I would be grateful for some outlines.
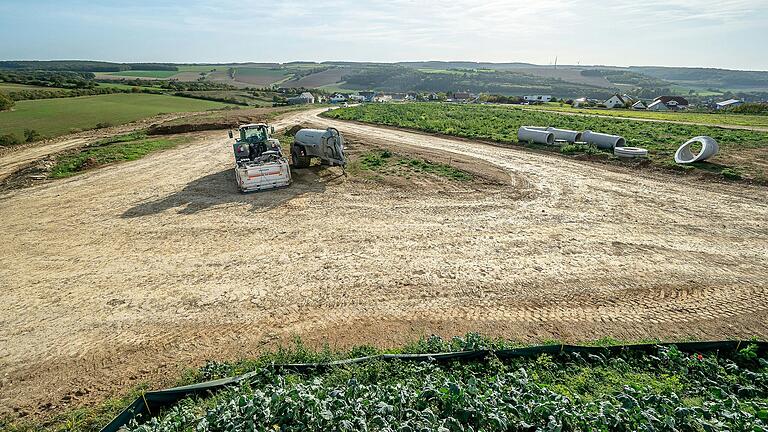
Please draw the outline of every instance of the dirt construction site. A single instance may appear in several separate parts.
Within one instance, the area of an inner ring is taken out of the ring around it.
[[[624,340],[659,338],[667,340],[768,337],[768,188],[746,184],[703,182],[687,177],[575,160],[536,151],[320,118],[321,109],[287,113],[272,123],[280,130],[296,124],[340,129],[352,153],[379,148],[453,165],[473,175],[473,181],[454,182],[436,177],[362,179],[344,175],[337,166],[296,170],[291,187],[262,193],[240,194],[233,181],[231,141],[225,131],[194,132],[189,143],[128,163],[112,165],[77,176],[2,193],[0,203],[0,414],[26,415],[97,402],[146,381],[158,386],[170,382],[185,368],[200,366],[207,359],[238,359],[300,336],[306,343],[342,347],[365,343],[387,347],[430,334],[449,336],[473,331],[520,341],[583,341],[606,337]]]

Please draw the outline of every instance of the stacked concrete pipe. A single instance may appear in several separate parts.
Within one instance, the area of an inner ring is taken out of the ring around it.
[[[532,142],[540,144],[553,145],[555,141],[555,136],[553,133],[538,127],[528,126],[519,127],[518,134],[518,140],[521,142]]]
[[[545,129],[554,134],[556,140],[565,141],[569,143],[581,142],[583,138],[581,132],[556,128],[552,127]]]
[[[582,139],[588,143],[595,144],[598,148],[607,149],[613,149],[617,147],[624,147],[626,144],[626,140],[620,136],[598,133],[587,130],[582,135]]]

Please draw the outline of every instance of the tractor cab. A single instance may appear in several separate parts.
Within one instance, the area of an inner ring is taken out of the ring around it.
[[[275,151],[277,156],[282,156],[279,143],[276,139],[270,138],[270,134],[274,132],[274,128],[262,123],[258,124],[247,124],[239,127],[239,136],[233,144],[233,148],[235,155],[237,161],[253,161],[265,154],[273,155]],[[230,129],[230,138],[234,137]]]

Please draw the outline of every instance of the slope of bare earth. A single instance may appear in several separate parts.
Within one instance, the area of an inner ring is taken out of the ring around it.
[[[231,145],[222,132],[199,133],[192,143],[135,161],[0,196],[0,378],[0,412],[50,410],[97,401],[145,379],[157,385],[169,382],[181,368],[199,366],[204,360],[241,358],[296,334],[313,344],[325,341],[338,346],[367,343],[389,346],[430,333],[449,335],[472,331],[529,341],[553,338],[572,341],[610,336],[623,339],[692,337],[710,339],[768,335],[768,190],[759,187],[695,182],[683,178],[626,171],[529,151],[315,118],[316,111],[291,114],[276,124],[284,127],[295,123],[333,125],[347,135],[353,151],[363,147],[383,147],[455,163],[481,176],[480,182],[448,182],[426,179],[401,184],[344,178],[336,168],[296,170],[292,187],[266,193],[243,195],[236,192],[231,172]]]

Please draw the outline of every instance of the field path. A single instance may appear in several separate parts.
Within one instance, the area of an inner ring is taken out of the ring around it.
[[[505,185],[451,181],[440,187],[402,187],[341,177],[337,169],[294,170],[294,185],[275,191],[245,195],[237,193],[231,171],[231,145],[225,131],[199,133],[190,143],[131,162],[109,166],[85,174],[0,195],[0,413],[57,411],[66,407],[95,403],[148,379],[155,386],[171,384],[182,368],[199,366],[207,359],[237,359],[300,334],[308,343],[395,345],[432,332],[448,336],[471,331],[528,341],[551,339],[574,341],[610,336],[618,339],[768,337],[768,189],[739,184],[698,183],[685,177],[641,173],[515,148],[319,118],[317,110],[289,114],[276,123],[280,128],[298,123],[338,127],[353,148],[364,145],[401,151],[416,150],[475,160],[477,169],[502,170],[510,177]]]
[[[723,124],[715,124],[705,123],[674,120],[652,119],[636,117],[630,117],[606,115],[602,114],[572,112],[541,108],[517,108],[519,109],[542,112],[575,116],[590,117],[637,121],[644,122],[652,122],[701,126],[723,128],[723,129],[744,130],[763,132],[768,132],[768,127],[758,126],[733,125]]]

